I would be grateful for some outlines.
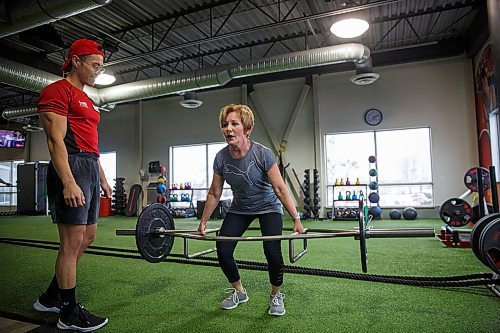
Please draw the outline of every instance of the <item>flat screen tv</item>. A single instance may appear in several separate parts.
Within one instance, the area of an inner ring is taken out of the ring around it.
[[[25,131],[17,130],[8,130],[0,129],[0,148],[17,148],[21,149],[25,147],[26,139],[26,133]]]

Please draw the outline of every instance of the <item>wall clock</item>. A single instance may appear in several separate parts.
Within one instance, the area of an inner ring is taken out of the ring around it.
[[[364,116],[365,122],[370,125],[373,126],[379,125],[382,121],[383,119],[383,115],[381,111],[377,109],[371,109],[367,110]]]

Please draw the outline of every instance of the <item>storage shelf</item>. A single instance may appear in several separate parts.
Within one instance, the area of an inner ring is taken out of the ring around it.
[[[354,188],[359,188],[363,189],[364,193],[362,200],[358,199],[352,200],[346,200],[344,199],[340,200],[336,199],[332,200],[332,220],[343,221],[354,221],[358,219],[358,217],[336,217],[337,210],[341,212],[345,209],[353,211],[359,216],[359,205],[361,201],[365,206],[367,203],[367,198],[366,194],[368,190],[368,184],[351,184],[349,185],[329,185],[326,187],[332,187],[332,193],[335,199],[337,193],[347,191]]]
[[[346,202],[359,203],[360,200],[333,200],[333,202]]]
[[[368,184],[351,184],[349,185],[329,185],[326,187],[345,187],[360,186],[368,186]]]

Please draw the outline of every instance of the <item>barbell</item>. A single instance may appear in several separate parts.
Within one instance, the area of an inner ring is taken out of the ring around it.
[[[198,234],[196,230],[175,230],[175,224],[171,213],[167,207],[160,203],[153,203],[144,209],[139,216],[135,229],[126,229],[116,230],[116,235],[134,235],[137,248],[142,258],[151,263],[157,263],[162,261],[169,255],[174,243],[175,237],[184,238],[184,257],[192,258],[215,251],[215,247],[193,254],[188,254],[188,239],[207,241],[256,241],[289,240],[289,258],[291,262],[295,262],[307,252],[307,240],[312,239],[319,239],[345,237],[352,237],[360,242],[361,265],[363,273],[367,273],[367,252],[366,239],[371,238],[429,237],[435,237],[434,229],[430,228],[375,229],[368,228],[366,222],[363,206],[359,211],[358,228],[353,230],[313,229],[315,228],[306,229],[306,233],[300,234],[295,233],[286,235],[266,236],[230,237],[218,235],[219,228],[205,230],[209,234],[216,233],[216,236],[203,236]],[[303,249],[298,254],[294,255],[293,240],[303,240]],[[260,228],[249,228],[249,230],[257,230]],[[283,230],[292,230],[292,228],[283,228]]]

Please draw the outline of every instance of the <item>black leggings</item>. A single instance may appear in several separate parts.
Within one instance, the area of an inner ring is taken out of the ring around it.
[[[283,215],[279,213],[270,213],[254,215],[244,215],[232,213],[228,213],[223,221],[219,235],[221,236],[240,237],[255,218],[259,218],[260,229],[263,236],[282,235],[283,221]],[[281,240],[274,240],[272,241],[263,241],[263,247],[268,265],[270,283],[274,286],[278,287],[283,284],[283,277],[284,265],[281,248]],[[227,241],[220,241],[216,243],[219,265],[230,283],[239,281],[240,277],[236,263],[233,255],[237,242]]]

